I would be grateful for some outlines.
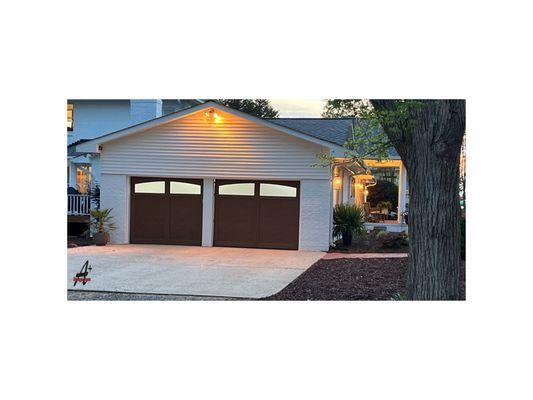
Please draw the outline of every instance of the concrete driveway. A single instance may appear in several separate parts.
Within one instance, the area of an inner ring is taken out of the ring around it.
[[[141,293],[168,294],[256,298],[264,297],[277,293],[324,255],[322,252],[253,249],[206,247],[150,245],[109,245],[104,247],[89,246],[68,249],[68,268],[67,285],[68,289],[90,290]],[[88,273],[91,280],[84,286],[78,282],[74,288],[72,279],[87,259],[93,269]]]

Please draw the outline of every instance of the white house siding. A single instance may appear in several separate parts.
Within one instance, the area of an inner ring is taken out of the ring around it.
[[[316,154],[327,150],[323,147],[218,110],[219,122],[209,122],[203,111],[163,125],[104,144],[101,156],[101,174],[124,174],[136,176],[196,177],[194,178],[210,177],[236,179],[241,178],[250,179],[329,179],[329,168],[311,167],[317,162]]]
[[[129,191],[129,178],[125,175],[118,175],[102,174],[100,183],[101,191],[101,209],[111,208],[113,209],[111,214],[116,225],[117,229],[110,234],[111,243],[120,244],[129,243],[129,211],[130,213],[129,200],[130,196]]]
[[[328,178],[327,180],[301,180],[301,187],[300,212],[300,241],[299,250],[315,250],[324,251],[328,250],[330,241],[330,220],[332,203],[331,190],[331,182]]]

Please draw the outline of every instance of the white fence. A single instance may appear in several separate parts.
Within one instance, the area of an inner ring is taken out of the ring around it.
[[[68,198],[68,215],[90,215],[90,206],[91,202],[90,195],[84,194],[67,194]]]

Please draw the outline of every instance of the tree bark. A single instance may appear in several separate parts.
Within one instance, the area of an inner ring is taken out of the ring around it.
[[[404,120],[396,123],[393,118],[382,118],[382,126],[397,150],[407,170],[410,190],[409,209],[409,229],[410,254],[407,278],[407,295],[410,300],[450,300],[459,299],[460,277],[460,214],[459,191],[459,164],[461,144],[465,129],[465,100],[419,100],[421,106],[409,110],[410,123],[406,124]],[[393,116],[399,105],[398,100],[371,100],[374,107],[378,112],[388,112]]]

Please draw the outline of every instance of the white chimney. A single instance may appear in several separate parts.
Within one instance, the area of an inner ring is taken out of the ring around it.
[[[138,100],[130,100],[130,116],[132,125],[140,123],[162,116],[162,100],[158,99],[142,99]]]

